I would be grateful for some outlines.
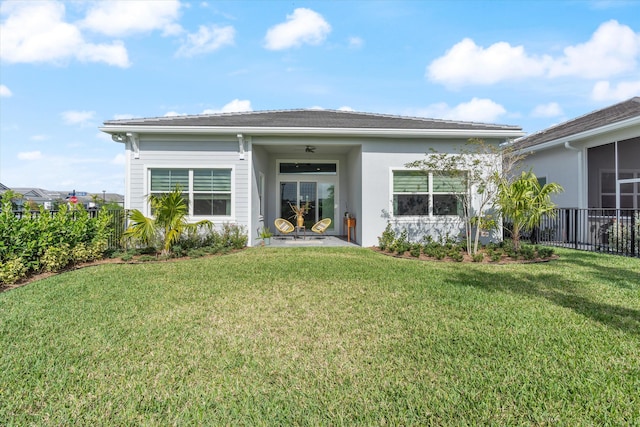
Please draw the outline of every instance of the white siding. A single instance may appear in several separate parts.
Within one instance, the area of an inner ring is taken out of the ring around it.
[[[249,223],[248,200],[248,160],[239,160],[237,139],[231,136],[227,139],[216,139],[192,136],[172,136],[140,135],[140,154],[138,159],[131,157],[129,161],[131,165],[129,186],[127,190],[130,195],[130,209],[138,209],[147,213],[146,197],[148,192],[147,170],[153,168],[202,168],[233,167],[233,193],[233,217],[230,221],[247,227]]]

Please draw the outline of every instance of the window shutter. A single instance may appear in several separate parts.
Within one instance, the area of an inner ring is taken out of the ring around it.
[[[231,192],[231,169],[222,169],[220,170],[194,170],[194,191],[199,192]]]
[[[393,182],[393,193],[410,193],[423,192],[425,193],[429,191],[429,179],[428,174],[420,171],[394,171]]]
[[[462,173],[458,174],[454,174],[434,173],[433,180],[433,191],[443,193],[462,193],[466,191],[466,174]]]
[[[151,171],[151,191],[158,192],[172,192],[175,188],[179,184],[183,191],[188,190],[189,184],[188,170],[155,169]]]

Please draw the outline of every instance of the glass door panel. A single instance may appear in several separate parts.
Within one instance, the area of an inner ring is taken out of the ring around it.
[[[317,221],[317,203],[316,199],[317,193],[317,186],[316,182],[300,182],[300,193],[299,206],[307,206],[307,212],[304,217],[304,224],[309,230]]]
[[[281,217],[290,221],[294,221],[294,212],[291,210],[290,205],[297,205],[298,193],[297,188],[298,182],[280,182],[280,207]]]
[[[332,221],[328,230],[333,230],[335,223],[334,213],[335,199],[335,187],[333,184],[325,183],[318,183],[318,200],[317,204],[318,210],[318,220],[326,218],[330,218]]]

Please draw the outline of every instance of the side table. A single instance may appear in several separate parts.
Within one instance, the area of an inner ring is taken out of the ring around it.
[[[356,240],[356,219],[352,217],[349,217],[344,219],[344,223],[347,230],[347,241],[350,242],[351,235],[351,231],[353,228],[353,232],[354,240]]]

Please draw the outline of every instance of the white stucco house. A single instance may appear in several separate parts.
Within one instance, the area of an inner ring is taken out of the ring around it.
[[[404,167],[406,163],[421,159],[432,149],[441,152],[453,152],[472,138],[481,138],[490,144],[499,144],[523,136],[522,128],[514,126],[438,120],[332,110],[287,110],[189,116],[112,120],[104,122],[100,130],[112,135],[113,140],[123,144],[126,154],[125,209],[138,209],[148,215],[149,209],[146,196],[155,192],[166,192],[180,184],[189,200],[190,214],[193,220],[208,219],[218,224],[232,222],[247,227],[250,246],[257,243],[257,230],[264,226],[273,227],[274,219],[290,217],[289,203],[298,204],[309,202],[311,208],[305,219],[307,228],[319,219],[330,217],[333,223],[327,234],[346,235],[344,215],[348,211],[356,220],[355,241],[362,246],[374,246],[389,221],[410,225],[419,223],[423,233],[457,221],[458,215],[455,197],[439,188],[437,177],[413,174]]]
[[[554,197],[554,202],[561,208],[596,209],[640,209],[640,96],[584,115],[520,139],[515,142],[515,147],[528,154],[523,163],[545,182],[555,182],[561,184],[565,191],[561,194]]]

